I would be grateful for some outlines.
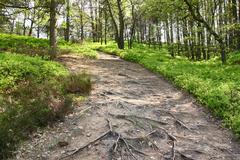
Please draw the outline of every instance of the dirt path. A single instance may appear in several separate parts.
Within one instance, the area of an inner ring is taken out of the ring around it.
[[[52,128],[46,129],[35,134],[31,140],[22,145],[15,159],[19,159],[26,160],[30,159],[53,160],[63,159],[84,160],[106,160],[110,159],[119,160],[163,160],[167,159],[186,160],[240,160],[240,143],[235,140],[230,132],[220,127],[218,123],[200,106],[196,105],[194,99],[174,87],[160,77],[148,71],[139,65],[124,61],[116,57],[108,55],[102,54],[99,60],[84,60],[80,58],[72,56],[64,56],[60,58],[72,71],[87,70],[93,75],[94,89],[88,100],[80,106],[76,106],[74,112],[66,117],[65,121],[57,124]],[[89,145],[86,144],[96,139],[100,139]]]

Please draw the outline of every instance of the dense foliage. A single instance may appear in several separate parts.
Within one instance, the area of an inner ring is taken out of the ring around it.
[[[210,61],[202,61],[198,62],[190,61],[188,59],[179,57],[173,58],[169,55],[168,51],[164,48],[159,50],[146,47],[147,46],[139,45],[135,49],[118,50],[115,43],[111,43],[110,45],[104,46],[99,47],[99,50],[112,54],[116,54],[124,59],[144,65],[147,68],[155,72],[163,75],[167,78],[172,81],[178,86],[185,89],[197,97],[200,102],[205,105],[217,116],[223,119],[226,125],[230,128],[238,135],[240,135],[240,72],[239,74],[240,66],[235,64],[239,61],[239,54],[235,54],[231,59],[231,63],[226,65],[222,65],[218,60],[214,59]]]

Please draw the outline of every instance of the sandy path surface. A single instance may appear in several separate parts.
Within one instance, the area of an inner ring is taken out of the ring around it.
[[[104,54],[100,54],[99,60],[84,60],[75,56],[62,56],[60,59],[67,67],[76,72],[85,70],[92,74],[94,88],[88,100],[79,106],[75,106],[73,113],[67,116],[65,121],[57,123],[52,127],[47,128],[34,134],[31,140],[24,143],[19,149],[15,159],[28,160],[59,160],[57,159],[75,160],[168,160],[240,160],[240,143],[233,136],[231,132],[221,127],[219,123],[211,117],[203,107],[196,104],[194,98],[176,88],[159,76],[150,72],[139,65],[122,60],[114,56]]]

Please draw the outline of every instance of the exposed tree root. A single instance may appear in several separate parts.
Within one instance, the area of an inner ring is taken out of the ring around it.
[[[176,137],[170,134],[170,132],[169,134],[167,130],[161,127],[156,127],[159,129],[163,131],[164,131],[165,135],[166,133],[167,135],[170,139],[170,140],[175,141],[177,141]]]
[[[91,106],[89,107],[84,109],[79,112],[79,114],[80,116],[84,114],[86,112],[90,110],[96,106]]]
[[[138,140],[146,139],[151,135],[157,132],[155,131],[153,131],[149,133],[144,136],[138,137],[128,137],[126,138],[124,137],[119,133],[113,130],[113,128],[110,120],[108,119],[107,118],[108,126],[109,130],[105,132],[101,135],[95,139],[86,144],[85,145],[78,148],[71,153],[67,155],[61,157],[60,159],[63,159],[74,156],[75,155],[83,150],[88,147],[100,140],[101,140],[106,137],[111,135],[113,136],[117,136],[117,138],[113,146],[113,152],[116,153],[118,148],[120,145],[120,143],[124,144],[126,146],[127,150],[129,153],[134,159],[138,160],[138,159],[134,154],[133,152],[140,154],[144,156],[149,156],[148,154],[143,152],[139,150],[128,142],[127,139],[130,140],[135,140],[140,141]]]
[[[71,154],[64,156],[61,158],[59,159],[64,159],[68,157],[70,157],[80,152],[84,149],[95,143],[99,140],[100,140],[110,134],[111,132],[109,129],[108,131],[104,133],[95,139],[91,141],[85,145],[81,147],[80,147],[72,152]]]
[[[125,139],[132,140],[142,140],[147,138],[158,131],[155,130],[151,132],[146,135],[145,135],[138,137],[125,137]]]
[[[153,119],[144,117],[142,117],[134,115],[127,115],[113,114],[110,113],[108,114],[116,118],[121,119],[126,119],[131,118],[140,119],[152,122],[157,123],[161,125],[168,125],[168,123]]]
[[[172,141],[172,160],[175,160],[175,155],[176,157],[175,150],[175,141]]]
[[[168,114],[175,120],[176,124],[177,124],[190,131],[192,130],[187,126],[183,123],[185,122],[183,122],[177,118],[174,114],[169,111],[165,110],[156,110],[160,112],[164,112]]]

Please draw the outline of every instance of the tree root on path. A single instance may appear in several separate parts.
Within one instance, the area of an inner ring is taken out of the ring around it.
[[[107,118],[108,126],[109,130],[105,132],[95,139],[91,141],[83,146],[80,147],[76,149],[71,153],[67,155],[61,157],[60,159],[65,159],[69,157],[71,157],[75,155],[83,150],[88,147],[100,140],[101,140],[106,137],[111,135],[115,137],[116,136],[118,137],[113,146],[113,150],[115,154],[116,153],[118,148],[120,145],[120,143],[124,144],[126,147],[128,151],[133,158],[137,160],[137,158],[134,154],[133,152],[138,153],[144,156],[149,156],[148,154],[143,152],[139,150],[128,142],[127,140],[137,140],[144,139],[148,137],[154,133],[158,132],[157,131],[153,131],[149,133],[144,136],[138,137],[134,137],[130,138],[128,137],[126,138],[124,137],[119,133],[113,130],[113,128],[110,120],[108,119]]]
[[[165,110],[156,110],[159,112],[164,112],[168,114],[175,120],[176,124],[177,124],[190,131],[192,131],[192,129],[190,129],[187,125],[183,124],[185,123],[183,122],[177,118],[174,114],[169,111]]]
[[[122,115],[108,114],[116,118],[125,119],[126,119],[134,124],[139,124],[134,120],[138,119],[147,120],[145,121],[155,122],[162,125],[164,124],[165,125],[169,123],[162,122],[157,120],[154,120],[149,118],[136,116],[134,115]],[[176,154],[175,148],[176,142],[177,141],[176,137],[175,137],[169,133],[168,132],[167,130],[162,127],[156,125],[150,124],[152,128],[156,128],[163,131],[168,137],[172,142],[172,152],[171,150],[172,158],[170,159],[175,160]],[[158,146],[150,141],[148,137],[153,134],[157,132],[157,130],[155,130],[142,137],[134,137],[128,138],[129,140],[143,139],[148,139],[148,141],[152,143],[158,150],[160,150]],[[177,122],[178,120],[180,124],[181,121],[176,118],[173,114],[169,113],[176,121]],[[182,122],[181,124],[183,124],[185,126]]]
[[[60,159],[64,159],[68,157],[72,156],[80,152],[84,149],[88,147],[93,144],[99,140],[100,140],[110,134],[111,132],[109,129],[108,131],[104,133],[95,139],[91,141],[87,144],[81,147],[80,147],[72,152],[71,154],[61,157]]]
[[[175,160],[175,155],[176,157],[175,152],[175,141],[172,141],[172,160]]]
[[[152,122],[157,123],[161,125],[168,125],[168,123],[161,121],[145,117],[141,117],[136,115],[127,115],[113,114],[109,113],[109,115],[111,115],[113,117],[120,119],[126,119],[130,118],[137,119],[142,119],[143,120]]]

